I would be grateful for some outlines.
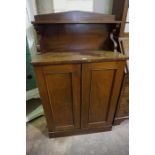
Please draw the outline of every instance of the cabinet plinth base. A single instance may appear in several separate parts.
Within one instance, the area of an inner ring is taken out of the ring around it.
[[[121,122],[130,118],[127,116],[125,117],[115,118],[114,121],[113,125],[120,125]]]
[[[58,137],[69,136],[73,135],[88,134],[94,133],[101,132],[111,131],[112,130],[112,126],[107,126],[103,128],[98,128],[84,129],[77,129],[73,131],[61,131],[53,132],[49,132],[49,138]]]

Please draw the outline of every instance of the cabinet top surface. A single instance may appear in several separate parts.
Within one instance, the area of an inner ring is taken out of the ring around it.
[[[32,64],[35,65],[40,65],[57,64],[74,63],[84,63],[93,62],[110,61],[119,61],[128,59],[128,57],[122,54],[117,52],[98,50],[94,51],[84,51],[68,52],[50,52],[48,53],[35,55],[32,59]]]

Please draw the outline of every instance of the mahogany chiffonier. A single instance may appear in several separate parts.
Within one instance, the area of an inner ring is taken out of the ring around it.
[[[106,131],[111,130],[118,103],[118,99],[120,94],[122,81],[124,74],[124,68],[127,57],[117,51],[117,31],[120,22],[115,20],[115,15],[107,15],[95,13],[75,11],[70,12],[57,13],[41,15],[36,15],[33,24],[37,32],[39,41],[37,48],[39,53],[32,58],[32,62],[35,72],[38,86],[46,117],[49,134],[50,137],[87,133]]]

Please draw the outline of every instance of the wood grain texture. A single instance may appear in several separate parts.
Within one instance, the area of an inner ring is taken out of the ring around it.
[[[129,62],[127,59],[126,63],[126,67],[124,76],[122,84],[121,92],[120,93],[119,100],[115,116],[114,123],[114,124],[118,124],[122,121],[129,118]],[[119,38],[119,42],[121,53],[125,54],[125,55],[129,56],[129,38],[127,38],[121,37],[123,38]]]
[[[128,10],[129,6],[129,0],[114,0],[113,4],[112,15],[113,13],[116,17],[116,20],[120,20],[121,21],[119,35],[121,37],[129,37],[129,33],[125,33],[124,31],[126,20]]]
[[[127,37],[121,37],[120,36],[119,41],[120,52],[125,55],[129,57],[129,38]],[[126,71],[124,72],[129,73],[129,60],[127,60],[126,63]]]
[[[84,64],[82,70],[82,118],[81,122],[82,128],[86,128],[103,127],[107,125],[112,125],[114,113],[115,113],[115,109],[117,104],[117,97],[118,99],[121,83],[121,81],[123,77],[124,67],[124,62],[106,62],[102,63],[98,63]]]
[[[113,48],[113,44],[110,38],[110,34],[114,28],[115,26],[116,25],[106,24],[94,24],[96,23],[88,24],[72,24],[68,23],[70,24],[54,24],[38,25],[37,28],[38,35],[40,36],[39,44],[40,46],[40,52],[43,53],[54,51],[60,51],[58,52],[65,51],[74,50],[76,53],[76,50],[94,49],[95,50],[101,49],[108,50],[112,50]]]
[[[91,50],[86,50],[84,51],[78,51],[74,52],[70,51],[66,52],[50,52],[45,54],[35,55],[32,59],[32,64],[35,65],[42,65],[57,64],[74,63],[82,63],[95,62],[112,61],[123,61],[127,59],[128,59],[128,57],[124,55],[117,52],[108,51],[96,50],[97,51]]]
[[[114,115],[121,84],[124,69],[125,61],[115,61],[111,62],[93,63],[80,64],[56,65],[34,66],[34,68],[36,73],[38,86],[40,91],[40,95],[42,100],[48,127],[50,137],[70,135],[73,134],[78,134],[96,132],[111,130]],[[81,98],[81,92],[82,94],[82,101]],[[82,74],[81,71],[81,66],[82,68]],[[81,104],[81,100],[82,102],[82,107]]]
[[[37,32],[38,36],[38,52],[43,53],[55,51],[74,50],[74,51],[79,50],[91,49],[98,50],[100,49],[105,50],[113,50],[114,48],[113,43],[110,38],[111,33],[113,33],[113,28],[114,30],[116,26],[118,27],[120,22],[115,20],[115,16],[113,15],[94,13],[90,12],[76,11],[71,11],[67,12],[55,13],[50,14],[38,15],[35,16],[35,20],[36,21],[32,22]]]
[[[119,29],[118,23],[115,19],[115,15],[106,15],[94,13],[74,11],[69,12],[59,13],[44,15],[39,15],[35,16],[35,20],[33,23],[37,32],[39,43],[37,47],[39,54],[34,56],[32,59],[32,63],[34,67],[36,74],[38,86],[44,109],[50,137],[63,136],[73,134],[87,133],[111,130],[119,94],[124,71],[125,61],[129,58],[121,53],[114,52],[114,42],[116,48],[116,37],[117,31],[116,27]]]
[[[35,70],[39,70],[35,73],[37,73],[37,79],[41,97],[43,102],[45,113],[48,117],[49,130],[50,132],[68,130],[76,128],[80,128],[80,76],[80,65],[57,65],[55,66],[35,67]]]
[[[94,123],[95,122],[102,122],[106,121],[107,118],[106,118],[108,110],[108,104],[111,97],[111,93],[113,85],[113,81],[115,77],[115,69],[93,69],[91,72],[90,93],[89,113],[88,115],[89,115],[88,121],[90,125]]]
[[[122,48],[121,47],[121,52],[126,55],[129,56],[129,38],[127,37],[122,37],[120,38],[119,39],[120,45]]]
[[[121,22],[122,20],[120,27],[120,36],[122,37],[126,37],[124,36],[129,37],[129,33],[126,33],[125,30],[126,19],[129,6],[129,0],[125,0],[123,8],[123,13],[122,18]]]
[[[89,23],[119,23],[119,21],[116,21],[114,15],[106,14],[95,13],[83,11],[70,11],[66,12],[54,13],[48,14],[36,15],[35,17],[35,21],[31,22],[34,24],[41,24],[58,23]]]
[[[121,88],[121,90],[118,103],[115,116],[114,120],[114,124],[118,124],[122,121],[129,118],[129,76],[128,74],[124,74],[123,80]]]
[[[53,120],[53,118],[50,105],[49,103],[49,99],[47,90],[45,81],[43,72],[42,67],[43,66],[35,66],[34,69],[36,77],[37,86],[39,90],[40,96],[44,110],[45,115],[47,123],[48,131],[49,132],[54,131],[55,127],[54,128],[54,123],[51,122],[55,122]]]
[[[102,127],[90,128],[92,129],[88,128],[82,129],[83,128],[72,130],[70,130],[66,131],[68,130],[63,131],[49,132],[49,136],[50,138],[57,137],[69,136],[74,135],[88,134],[93,133],[103,132],[110,131],[112,130],[112,126],[110,125],[108,126],[104,126],[104,128]]]

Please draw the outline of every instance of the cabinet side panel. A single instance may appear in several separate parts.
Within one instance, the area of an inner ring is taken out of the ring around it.
[[[129,84],[128,80],[129,76],[130,75],[126,74],[125,73],[122,85],[121,93],[119,99],[116,113],[115,118],[115,122],[113,122],[117,124],[117,122],[120,123],[122,119],[123,120],[125,119],[123,118],[128,118],[129,114]],[[118,120],[120,121],[117,121]]]

